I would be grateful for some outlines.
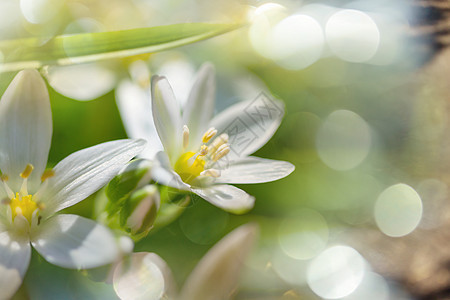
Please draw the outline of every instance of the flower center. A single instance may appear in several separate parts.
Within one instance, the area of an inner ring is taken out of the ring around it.
[[[228,154],[230,150],[228,143],[228,134],[222,134],[213,140],[212,139],[217,133],[216,128],[211,128],[205,132],[202,138],[202,143],[198,151],[199,152],[186,151],[179,157],[174,166],[174,170],[181,178],[185,183],[191,183],[198,177],[220,177],[220,171],[216,169],[212,168],[216,162]],[[189,144],[189,128],[184,124],[183,131],[183,146],[185,151]]]
[[[37,203],[33,200],[33,196],[31,195],[22,196],[18,193],[16,193],[15,197],[11,199],[10,206],[11,207],[12,219],[14,222],[15,217],[19,215],[21,215],[25,217],[31,225],[31,223],[32,218],[34,211],[38,209],[38,207]]]
[[[28,178],[31,174],[34,168],[31,164],[28,164],[20,175],[23,181],[19,192],[13,192],[7,183],[9,179],[8,175],[2,174],[0,178],[3,183],[3,188],[8,196],[9,197],[2,202],[10,207],[7,209],[9,210],[10,220],[13,224],[17,216],[23,216],[27,220],[29,224],[39,223],[39,211],[45,208],[44,207],[43,203],[39,202],[40,194],[39,192],[33,195],[28,193]],[[43,182],[54,175],[53,170],[46,170],[41,177],[41,182]]]
[[[176,173],[178,173],[183,181],[189,183],[194,179],[199,176],[204,171],[206,162],[203,157],[197,155],[195,158],[196,153],[192,152],[186,152],[180,156],[175,165],[174,169]]]

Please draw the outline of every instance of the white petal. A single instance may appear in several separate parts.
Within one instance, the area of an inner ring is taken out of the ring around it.
[[[252,208],[253,208],[255,199],[244,191],[240,189],[230,185],[215,185],[213,186],[199,189],[193,188],[192,191],[198,195],[212,204],[227,211],[238,214],[246,212]]]
[[[156,153],[163,150],[163,147],[158,135],[153,119],[151,100],[150,89],[144,89],[129,80],[123,80],[116,90],[116,102],[118,106],[123,123],[129,137],[134,138],[140,138],[147,139],[148,143],[146,147],[140,155],[142,157],[153,159]]]
[[[249,253],[255,240],[257,231],[257,227],[253,225],[244,225],[235,230],[230,233],[220,241],[212,248],[208,252],[201,260],[186,281],[179,299],[190,300],[200,299],[204,300],[227,299],[231,296],[238,283],[239,275],[246,257]]]
[[[291,163],[283,161],[265,159],[251,156],[234,161],[224,169],[221,170],[221,176],[217,178],[216,183],[224,183],[245,184],[260,183],[274,181],[285,177],[294,171],[295,167]]]
[[[29,264],[31,255],[31,248],[28,240],[16,240],[7,232],[1,232],[0,235],[0,299],[8,299],[12,297],[20,286],[21,285]]]
[[[183,124],[188,126],[190,134],[190,147],[187,149],[195,149],[199,144],[204,133],[209,127],[209,122],[213,116],[215,100],[215,76],[214,68],[211,64],[207,63],[203,65],[198,73],[196,80],[190,92],[188,100],[183,111]]]
[[[71,206],[79,202],[98,190],[113,178],[124,166],[127,162],[141,152],[145,145],[145,140],[119,140],[108,142],[78,151],[70,155],[57,164],[54,168],[55,175],[49,179],[47,188],[43,191],[42,199],[45,203],[47,213],[55,212],[67,207]]]
[[[118,258],[119,254],[118,244],[109,229],[91,220],[74,215],[66,215],[62,214],[53,217],[42,223],[37,233],[32,236],[32,246],[49,262],[58,266],[68,268],[81,269],[98,267],[112,262]]]
[[[181,107],[185,107],[189,93],[192,87],[195,77],[196,73],[196,69],[192,62],[188,59],[179,53],[173,54],[166,52],[168,55],[168,57],[159,56],[160,61],[164,62],[157,68],[156,74],[169,78],[176,98],[180,102]],[[154,60],[151,62],[155,62]]]
[[[107,93],[113,89],[116,83],[116,78],[115,73],[107,68],[95,63],[88,64],[82,64],[67,66],[58,66],[50,67],[47,76],[49,84],[59,93],[73,99],[82,101],[93,100]]]
[[[116,293],[123,300],[158,300],[166,297],[169,299],[175,299],[175,285],[173,277],[169,268],[163,259],[153,253],[148,253],[142,252],[140,253],[134,253],[128,258],[126,258],[118,264],[114,272],[113,282]]]
[[[271,99],[264,94],[260,94],[256,99],[238,103],[225,110],[214,117],[210,124],[218,130],[218,134],[225,133],[229,134],[229,142],[231,150],[228,155],[230,160],[244,157],[251,154],[263,146],[273,135],[280,125],[284,112],[284,104],[278,100]]]
[[[155,126],[165,150],[171,159],[175,158],[178,154],[178,152],[181,148],[182,134],[182,125],[180,107],[166,78],[157,76],[152,77],[152,110]]]
[[[7,220],[7,205],[0,205],[0,232],[4,231],[3,230],[3,226],[2,221],[3,221],[10,222],[5,220]],[[7,195],[3,188],[0,188],[0,199],[4,199],[9,197]]]
[[[152,176],[153,180],[160,184],[168,186],[182,190],[190,190],[190,185],[183,182],[181,178],[177,173],[173,171],[166,153],[161,151],[156,154],[153,167],[152,168]]]
[[[0,102],[0,168],[2,172],[10,177],[9,186],[15,190],[19,190],[21,182],[19,175],[24,169],[27,164],[31,163],[35,167],[29,179],[33,189],[39,183],[39,179],[46,166],[51,141],[52,129],[52,120],[50,104],[48,92],[44,81],[36,70],[25,70],[18,73],[5,92]]]

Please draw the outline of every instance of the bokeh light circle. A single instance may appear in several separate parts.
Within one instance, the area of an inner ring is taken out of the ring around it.
[[[89,64],[84,64],[65,66],[55,66],[49,68],[48,75],[49,84],[58,92],[70,98],[82,101],[88,101],[100,97],[113,89],[117,81],[115,73],[107,68],[95,63],[87,63]]]
[[[411,187],[405,184],[396,184],[385,189],[379,196],[375,205],[374,214],[376,222],[380,230],[385,234],[392,237],[399,237],[404,236],[412,232],[416,228],[420,221],[422,216],[422,201],[418,193]]]
[[[309,209],[303,209],[296,213],[296,217],[287,219],[282,222],[279,228],[279,243],[282,250],[289,256],[295,259],[309,259],[320,253],[326,246],[328,239],[329,232],[327,223],[323,216],[316,211]]]
[[[356,290],[362,281],[366,271],[366,262],[356,250],[350,247],[338,245],[328,248],[315,258],[308,267],[307,272],[307,278],[308,286],[319,296],[326,299],[337,299],[349,295]]]
[[[229,215],[225,212],[203,202],[205,201],[201,201],[196,203],[194,207],[186,209],[179,219],[179,224],[182,231],[187,238],[194,243],[202,245],[209,245],[215,242],[223,235],[229,220]]]
[[[318,133],[316,143],[318,153],[322,161],[328,166],[333,169],[342,171],[354,168],[360,164],[367,156],[369,152],[371,144],[371,133],[369,125],[356,113],[346,110],[339,110],[330,114],[324,122]]]
[[[390,289],[388,284],[384,278],[378,274],[371,272],[367,272],[364,277],[361,283],[355,291],[349,295],[343,298],[342,300],[387,300],[391,299],[390,296]]]
[[[301,14],[297,14],[288,17],[279,22],[273,29],[271,33],[271,57],[281,66],[287,69],[296,70],[303,69],[309,66],[318,60],[321,56],[324,44],[324,36],[322,28],[316,20],[310,16]]]
[[[266,3],[257,8],[254,12],[251,18],[252,20],[251,25],[248,32],[250,42],[254,50],[262,56],[270,59],[273,57],[272,50],[273,45],[271,39],[272,35],[271,34],[272,30],[276,24],[286,17],[287,13],[285,7],[279,4],[273,3]]]
[[[29,22],[35,24],[39,24],[44,23],[48,21],[54,17],[60,10],[64,4],[66,0],[20,0],[20,5],[21,11],[25,19]]]
[[[154,300],[161,299],[165,292],[165,284],[164,275],[160,268],[156,259],[161,259],[154,254],[141,252],[143,253],[135,253],[128,259],[122,260],[117,266],[114,272],[114,289],[121,300]]]
[[[380,32],[377,25],[369,15],[361,11],[350,9],[345,9],[334,13],[328,20],[325,30],[325,34],[327,42],[332,52],[341,59],[351,62],[364,62],[369,60],[376,54],[380,41]]]
[[[289,256],[281,249],[277,249],[274,254],[271,261],[273,269],[280,278],[288,284],[298,286],[302,286],[306,284],[306,269],[308,265],[309,261],[307,260],[303,260],[295,259]]]

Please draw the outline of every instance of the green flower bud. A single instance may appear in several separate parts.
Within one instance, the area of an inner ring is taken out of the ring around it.
[[[126,201],[133,191],[142,187],[150,182],[151,176],[152,162],[144,159],[138,159],[129,163],[118,175],[113,178],[106,188],[106,195],[108,199],[108,203],[106,209],[109,217],[117,213],[124,205]]]
[[[158,188],[154,185],[148,185],[131,194],[131,195],[124,204],[120,213],[120,226],[133,235],[145,234],[152,228],[160,206],[160,198]]]

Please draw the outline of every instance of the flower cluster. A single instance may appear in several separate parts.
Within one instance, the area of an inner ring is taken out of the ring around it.
[[[73,153],[50,169],[46,169],[52,134],[52,116],[49,96],[45,82],[36,70],[23,70],[15,77],[0,101],[0,167],[1,171],[0,240],[0,291],[3,298],[11,298],[22,283],[32,255],[31,246],[48,262],[64,268],[87,269],[114,263],[114,288],[121,299],[159,299],[163,297],[180,297],[184,299],[198,299],[199,295],[208,295],[208,299],[231,293],[242,261],[252,243],[255,232],[254,226],[245,226],[232,233],[212,249],[200,263],[178,296],[174,291],[170,272],[164,261],[155,253],[136,253],[128,255],[119,246],[120,236],[126,234],[137,239],[145,237],[151,228],[165,217],[176,218],[182,211],[166,209],[177,196],[168,197],[159,193],[170,188],[183,197],[192,193],[229,212],[242,213],[253,207],[255,198],[231,184],[246,184],[267,182],[285,177],[295,169],[289,162],[266,159],[250,156],[270,139],[280,124],[283,112],[281,101],[273,101],[281,111],[273,120],[273,124],[237,154],[233,147],[238,142],[237,133],[230,129],[230,124],[237,119],[245,119],[249,128],[262,126],[263,119],[252,119],[245,115],[244,108],[259,105],[249,101],[239,103],[214,116],[215,81],[214,68],[206,63],[199,72],[185,105],[181,107],[165,77],[153,76],[151,83],[151,99],[138,99],[139,105],[133,106],[136,100],[126,103],[130,94],[122,93],[117,101],[129,136],[135,138],[108,142]],[[105,194],[108,199],[98,217],[99,222],[76,215],[59,213],[64,208],[77,204],[109,183]],[[139,154],[140,159],[128,162]],[[219,277],[220,285],[213,285]]]

